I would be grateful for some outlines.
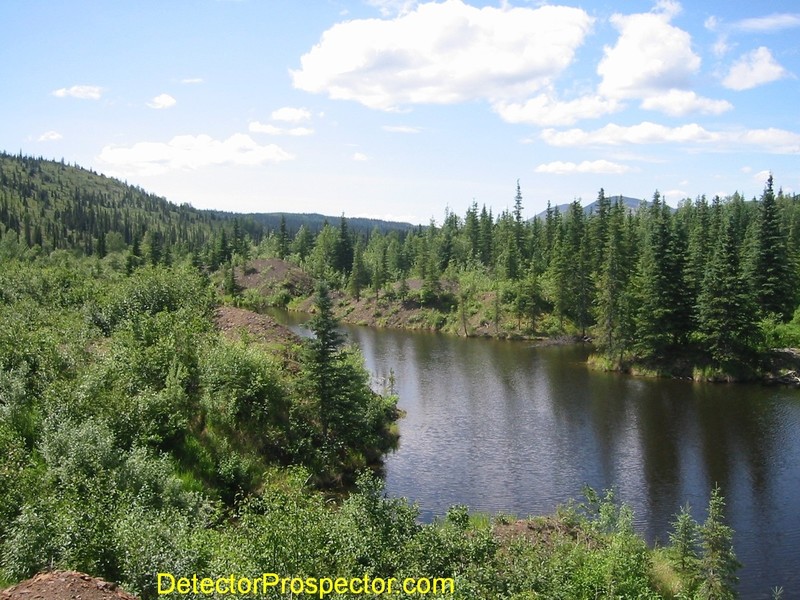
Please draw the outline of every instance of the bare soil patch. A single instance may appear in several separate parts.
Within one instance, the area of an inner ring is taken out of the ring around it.
[[[4,590],[0,591],[0,600],[138,600],[136,596],[126,592],[113,583],[75,571],[54,571],[40,573],[31,578]]]
[[[314,288],[313,279],[299,267],[281,259],[272,258],[248,261],[244,269],[237,268],[235,274],[237,284],[244,289],[255,289],[267,296],[271,295],[284,290],[291,296],[307,295],[312,293]]]
[[[271,317],[244,309],[228,306],[220,306],[215,310],[214,321],[221,332],[230,339],[239,340],[244,335],[255,341],[271,344],[278,344],[286,347],[300,342],[300,337]]]

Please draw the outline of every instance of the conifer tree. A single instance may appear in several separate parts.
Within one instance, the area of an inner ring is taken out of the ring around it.
[[[336,254],[334,267],[341,273],[347,273],[353,262],[353,256],[354,252],[353,241],[350,234],[346,218],[342,215],[340,221],[339,235],[336,246]]]
[[[468,254],[470,258],[480,258],[480,224],[478,214],[477,203],[473,201],[466,214],[464,226],[464,233],[468,243]]]
[[[659,192],[655,192],[653,202],[643,223],[644,234],[635,283],[638,307],[636,318],[636,338],[635,349],[642,359],[660,361],[666,359],[680,338],[686,335],[680,326],[681,321],[678,317],[681,303],[676,296],[676,291],[681,289],[683,274],[675,261],[676,255],[668,208],[662,205]]]
[[[592,267],[595,272],[599,272],[603,263],[603,254],[607,245],[609,224],[610,215],[612,207],[611,200],[605,196],[604,188],[601,188],[598,194],[596,205],[596,210],[591,221],[591,229]]]
[[[688,236],[686,264],[684,272],[684,281],[692,306],[692,328],[697,329],[697,302],[702,285],[708,257],[715,246],[714,241],[711,237],[711,221],[709,206],[704,195],[696,200],[691,210],[691,221]]]
[[[308,341],[307,346],[308,358],[307,363],[308,373],[320,403],[320,419],[323,438],[327,443],[329,436],[329,431],[336,409],[335,405],[337,393],[336,363],[340,349],[344,343],[344,338],[338,330],[338,324],[333,315],[333,303],[326,284],[322,282],[316,287],[315,308],[316,312],[307,324],[314,334],[314,338]]]
[[[278,249],[277,247],[278,258],[285,259],[289,253],[289,239],[285,217],[282,213],[280,220],[278,238]]]
[[[694,577],[698,559],[697,549],[698,537],[698,525],[692,517],[688,502],[681,510],[672,525],[673,530],[669,535],[671,550],[677,561],[678,572],[691,579]]]
[[[301,262],[305,262],[307,258],[310,254],[314,246],[314,239],[313,235],[309,229],[305,224],[302,224],[294,238],[292,245],[292,251],[298,255]]]
[[[698,301],[698,328],[701,339],[712,360],[719,366],[726,366],[746,360],[755,342],[757,332],[755,306],[749,289],[740,271],[738,246],[733,236],[733,226],[730,218],[725,218],[722,223],[716,247],[707,267]]]
[[[624,207],[618,201],[612,209],[609,219],[606,245],[604,252],[604,260],[599,274],[595,304],[595,314],[597,325],[597,343],[607,356],[621,363],[624,354],[630,347],[634,326],[630,287],[631,260],[626,248]]]
[[[787,321],[794,311],[796,299],[794,270],[788,252],[786,238],[781,231],[780,214],[773,190],[773,178],[770,174],[760,203],[756,234],[755,255],[752,262],[753,268],[750,277],[757,302],[763,314],[775,314]]]
[[[348,292],[356,301],[360,301],[360,294],[361,290],[365,284],[367,276],[367,272],[364,264],[362,247],[360,242],[356,244],[353,257],[353,262],[348,279]]]
[[[741,565],[736,558],[732,543],[733,531],[724,521],[724,513],[725,501],[718,486],[713,489],[709,503],[707,519],[700,528],[701,552],[700,566],[701,574],[701,584],[699,592],[701,598],[711,600],[731,600],[737,598],[736,587],[738,582],[737,571]]]

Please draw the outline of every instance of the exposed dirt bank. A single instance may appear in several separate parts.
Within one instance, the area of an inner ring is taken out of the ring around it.
[[[116,584],[75,571],[53,571],[38,574],[7,589],[0,591],[0,600],[137,600],[137,597],[122,590]]]

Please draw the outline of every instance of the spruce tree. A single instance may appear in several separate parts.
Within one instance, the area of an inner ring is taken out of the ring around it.
[[[285,259],[289,253],[289,239],[285,216],[282,214],[281,216],[278,235],[278,246],[277,250],[278,258]]]
[[[338,324],[333,315],[333,303],[326,284],[322,282],[317,285],[315,300],[315,313],[308,323],[309,328],[313,331],[315,337],[307,342],[308,359],[306,362],[309,376],[319,401],[321,426],[323,439],[327,442],[332,421],[337,410],[336,406],[337,390],[336,364],[340,349],[344,343],[344,338],[338,329]]]
[[[701,552],[700,564],[701,578],[701,584],[699,594],[701,598],[711,600],[731,600],[737,598],[736,587],[738,580],[736,572],[741,565],[736,558],[732,543],[733,533],[732,529],[725,524],[724,513],[725,501],[718,486],[713,489],[709,503],[707,519],[700,528]]]
[[[732,233],[733,226],[730,218],[724,218],[714,252],[708,264],[698,299],[697,313],[699,334],[705,349],[716,364],[721,367],[732,366],[748,361],[751,355],[751,350],[755,343],[757,331],[755,307],[751,293],[741,274],[739,263],[739,249]]]
[[[697,549],[698,539],[698,525],[691,515],[689,503],[681,507],[680,512],[672,524],[673,531],[669,534],[670,544],[670,549],[677,563],[677,568],[680,573],[691,580],[695,577],[698,559]]]
[[[636,338],[635,349],[639,356],[646,360],[663,361],[670,355],[679,341],[687,335],[681,313],[683,303],[677,294],[682,288],[683,273],[676,259],[680,253],[676,248],[669,210],[661,201],[660,195],[657,191],[643,223],[644,234],[635,283],[638,308],[636,316]]]
[[[597,324],[597,342],[600,348],[607,357],[616,361],[618,365],[622,362],[624,354],[630,350],[631,340],[634,327],[630,287],[630,278],[631,266],[625,238],[625,222],[624,209],[621,203],[617,202],[612,209],[609,219],[606,244],[603,252],[604,258],[598,278],[595,305],[595,316]]]
[[[755,253],[751,279],[758,307],[764,315],[775,314],[784,320],[788,320],[794,311],[796,299],[794,270],[788,253],[786,237],[781,230],[779,209],[773,190],[773,178],[770,174],[760,204],[757,225]]]
[[[364,264],[362,247],[360,242],[356,244],[354,252],[352,265],[348,279],[348,292],[356,301],[360,301],[360,294],[361,290],[365,284],[367,276],[367,272]]]
[[[354,252],[353,241],[350,234],[346,218],[342,215],[340,221],[339,235],[336,246],[335,269],[342,273],[347,273],[352,265]]]

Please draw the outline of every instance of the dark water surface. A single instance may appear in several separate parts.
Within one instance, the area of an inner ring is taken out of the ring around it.
[[[379,378],[394,373],[401,406],[408,414],[400,423],[401,446],[386,462],[386,492],[417,502],[426,521],[445,512],[450,505],[463,502],[473,511],[506,512],[522,517],[550,512],[570,498],[580,498],[584,483],[598,489],[613,487],[618,498],[634,508],[636,529],[651,542],[667,543],[669,525],[682,504],[689,502],[696,520],[703,521],[711,487],[719,483],[726,499],[728,523],[735,529],[734,545],[741,563],[739,592],[743,598],[769,598],[772,586],[784,586],[786,598],[800,596],[800,390],[754,385],[697,384],[692,382],[644,379],[589,371],[584,362],[589,350],[579,346],[533,348],[528,344],[359,327],[344,327],[350,338],[360,347],[369,370]]]

